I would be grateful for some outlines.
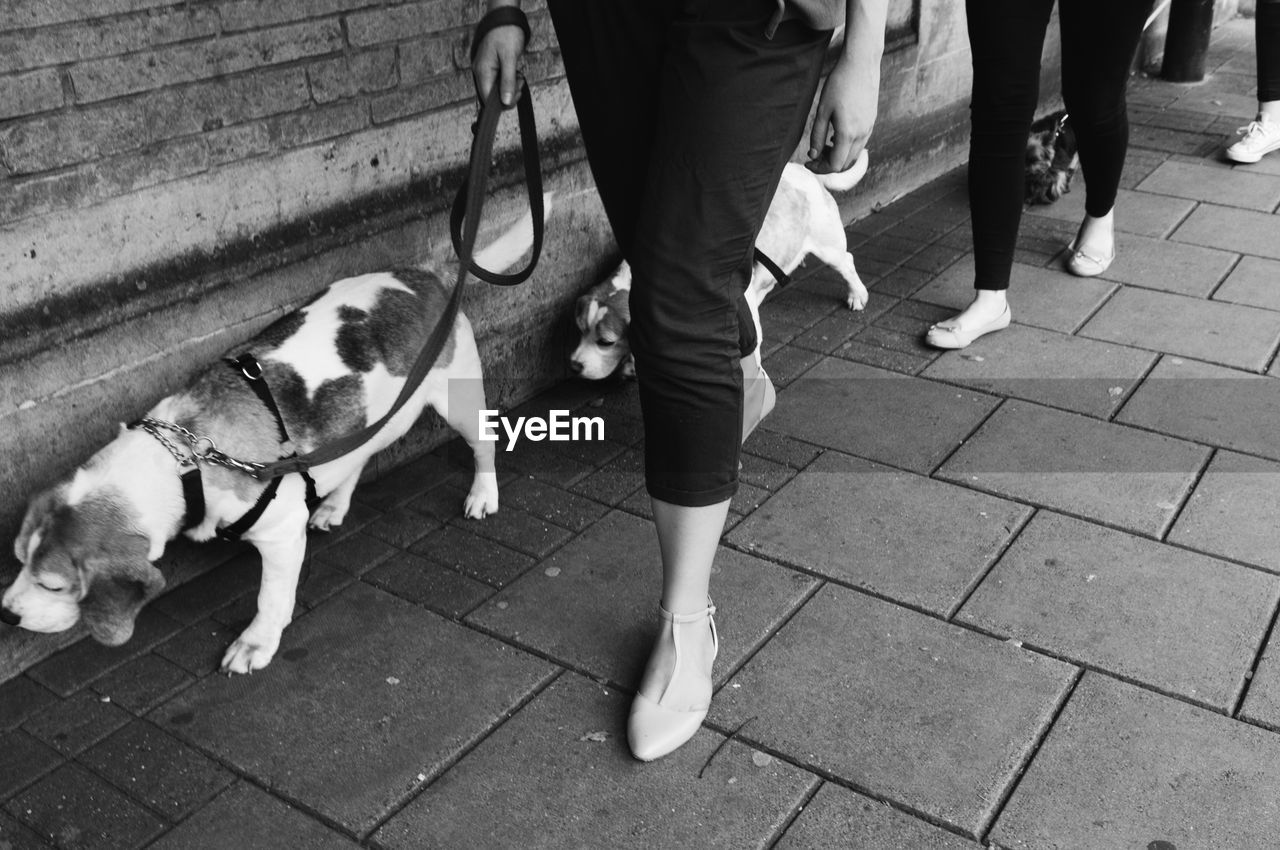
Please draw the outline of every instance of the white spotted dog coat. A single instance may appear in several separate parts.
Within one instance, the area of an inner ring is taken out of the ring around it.
[[[3,621],[37,632],[60,632],[82,620],[93,637],[110,646],[129,640],[139,609],[164,588],[164,578],[153,564],[180,530],[186,508],[176,462],[169,449],[145,430],[122,428],[118,436],[63,481],[32,499],[14,547],[23,569],[3,596]],[[363,275],[338,281],[303,308],[282,318],[245,346],[258,358],[294,447],[301,455],[381,418],[390,409],[416,356],[444,309],[449,294],[441,279],[429,271],[411,269]],[[268,665],[292,616],[309,526],[323,530],[342,524],[365,461],[403,435],[429,405],[466,439],[474,454],[474,477],[462,509],[467,517],[480,518],[499,509],[494,443],[479,440],[479,412],[486,408],[481,364],[470,322],[460,313],[437,361],[407,403],[363,447],[310,470],[322,501],[309,515],[301,476],[289,474],[259,520],[243,535],[262,555],[262,575],[255,618],[224,653],[222,670],[244,674]],[[212,366],[185,389],[160,401],[147,415],[213,439],[219,450],[239,459],[270,461],[283,455],[276,418],[236,371],[224,362]],[[203,464],[204,519],[185,533],[194,540],[206,540],[251,509],[265,485],[240,472]],[[529,216],[474,258],[483,267],[500,270],[514,265],[533,242]]]

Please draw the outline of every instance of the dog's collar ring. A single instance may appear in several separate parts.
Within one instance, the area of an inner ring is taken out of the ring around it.
[[[207,436],[195,436],[190,443],[190,447],[193,458],[197,460],[207,460],[218,451],[214,440]]]

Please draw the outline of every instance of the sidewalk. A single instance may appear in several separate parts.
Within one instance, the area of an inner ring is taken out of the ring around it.
[[[605,418],[605,442],[525,443],[501,458],[502,511],[479,523],[459,518],[464,472],[455,446],[364,486],[342,532],[314,538],[298,615],[272,665],[249,678],[216,675],[219,656],[254,611],[257,555],[216,545],[181,550],[230,561],[151,603],[128,645],[111,650],[83,640],[0,687],[0,848],[661,848],[1260,848],[1280,847],[1280,655],[1270,649],[1280,596],[1280,364],[1280,154],[1240,168],[1219,161],[1222,141],[1255,112],[1252,21],[1238,20],[1216,31],[1208,84],[1184,87],[1138,77],[1131,84],[1132,148],[1118,205],[1119,257],[1105,279],[1080,280],[1061,271],[1062,250],[1083,215],[1083,188],[1024,217],[1012,294],[1014,325],[960,352],[938,353],[919,344],[925,327],[967,302],[973,277],[963,173],[955,173],[852,225],[850,244],[873,297],[865,316],[843,309],[838,278],[817,266],[763,308],[769,371],[780,387],[778,407],[750,442],[713,584],[722,639],[713,712],[694,740],[668,759],[641,765],[625,749],[625,713],[655,628],[659,561],[640,474],[642,434],[633,384],[568,382],[516,414],[565,409]]]

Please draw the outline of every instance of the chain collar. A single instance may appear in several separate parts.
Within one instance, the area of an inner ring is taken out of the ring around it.
[[[140,428],[160,442],[174,458],[180,470],[186,470],[202,463],[213,464],[244,473],[256,478],[265,465],[261,463],[238,460],[217,449],[214,440],[207,436],[198,435],[181,425],[145,416],[132,426]],[[180,447],[163,432],[167,432],[177,435],[185,445]]]

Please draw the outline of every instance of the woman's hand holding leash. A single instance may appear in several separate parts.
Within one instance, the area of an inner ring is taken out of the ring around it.
[[[472,48],[472,68],[475,85],[481,102],[485,101],[493,85],[498,82],[502,106],[507,109],[515,104],[520,92],[519,77],[520,61],[529,37],[528,23],[520,9],[518,0],[489,0],[485,16],[477,26]]]

